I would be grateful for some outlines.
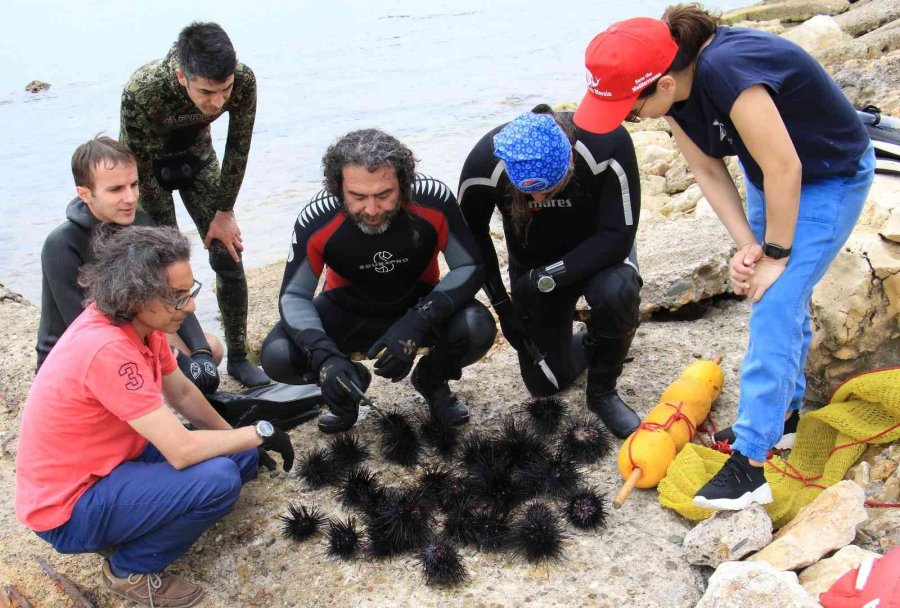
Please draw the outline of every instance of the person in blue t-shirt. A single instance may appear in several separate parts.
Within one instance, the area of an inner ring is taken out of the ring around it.
[[[623,121],[665,117],[704,194],[738,246],[729,266],[735,293],[752,298],[749,346],[742,365],[738,417],[733,427],[722,434],[732,437],[734,452],[719,473],[695,495],[694,504],[707,508],[736,510],[773,500],[762,470],[768,451],[792,438],[805,389],[804,367],[811,338],[810,300],[813,289],[847,239],[861,211],[873,179],[874,155],[871,143],[853,107],[823,68],[797,45],[770,33],[718,25],[718,19],[697,5],[669,6],[661,19],[639,18],[618,22],[594,38],[586,50],[588,91],[573,119],[580,128],[601,133],[613,130]],[[737,154],[746,178],[747,212],[722,158]]]

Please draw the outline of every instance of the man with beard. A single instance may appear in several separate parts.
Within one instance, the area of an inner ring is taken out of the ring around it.
[[[373,128],[349,133],[330,146],[323,158],[325,189],[312,199],[297,218],[280,295],[281,321],[273,328],[263,344],[262,365],[268,375],[281,382],[299,384],[316,378],[331,412],[319,419],[319,429],[328,433],[344,431],[355,425],[361,395],[372,380],[368,369],[348,356],[361,351],[374,359],[375,374],[399,382],[412,371],[411,384],[426,399],[433,420],[456,425],[468,422],[468,410],[449,389],[448,380],[460,378],[462,368],[480,359],[493,342],[497,329],[487,308],[473,299],[483,280],[476,244],[461,215],[454,196],[444,183],[416,173],[414,153],[392,136]],[[450,271],[440,279],[437,253],[442,252]],[[324,269],[327,275],[322,292],[315,296],[319,278]],[[412,369],[419,347],[431,348]]]
[[[270,381],[261,370],[248,361],[245,338],[248,306],[247,286],[241,256],[244,246],[233,211],[247,165],[256,110],[256,80],[251,68],[238,61],[229,36],[216,23],[193,23],[183,29],[166,57],[139,68],[128,81],[122,95],[120,140],[131,148],[136,156],[140,182],[140,205],[159,225],[176,226],[176,216],[172,192],[177,189],[209,252],[209,262],[217,277],[217,296],[228,353],[227,372],[246,386],[260,386]],[[229,116],[227,137],[221,169],[212,145],[210,124],[227,112]]]

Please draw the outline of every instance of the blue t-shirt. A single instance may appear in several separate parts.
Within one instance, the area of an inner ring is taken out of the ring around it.
[[[709,156],[718,158],[737,154],[751,182],[759,188],[763,188],[763,174],[741,139],[729,116],[734,102],[741,93],[752,86],[761,84],[767,87],[782,118],[802,164],[802,181],[809,182],[831,176],[848,176],[856,173],[858,162],[869,143],[869,138],[853,107],[821,65],[798,45],[774,34],[736,27],[719,27],[711,42],[699,55],[690,97],[673,105],[669,113],[697,146]]]

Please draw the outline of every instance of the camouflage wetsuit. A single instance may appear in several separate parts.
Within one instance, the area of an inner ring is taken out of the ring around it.
[[[256,110],[256,80],[250,68],[240,62],[235,66],[233,92],[218,115],[204,115],[190,99],[176,77],[177,60],[174,45],[166,57],[139,68],[127,82],[122,96],[120,140],[131,148],[137,157],[140,194],[139,205],[159,224],[176,226],[176,218],[171,190],[177,189],[202,238],[204,238],[216,211],[232,211],[243,179],[249,153]],[[241,358],[246,355],[245,337],[248,301],[246,280],[242,263],[235,263],[222,243],[216,239],[209,250],[210,265],[217,275],[217,295],[229,357]],[[225,112],[229,113],[228,136],[221,169],[211,142],[210,124]],[[162,172],[167,169],[176,176],[167,183]]]

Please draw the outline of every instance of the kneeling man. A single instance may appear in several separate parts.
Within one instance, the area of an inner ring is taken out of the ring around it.
[[[194,309],[194,297],[199,289],[189,266],[190,242],[174,228],[131,227],[102,227],[94,238],[94,262],[81,268],[80,283],[86,290],[88,306],[67,329],[39,369],[23,412],[16,464],[16,510],[19,520],[62,553],[111,551],[102,566],[102,582],[109,591],[145,606],[194,606],[204,594],[199,586],[163,570],[182,555],[205,530],[228,513],[237,500],[243,483],[255,478],[259,458],[274,469],[274,460],[257,448],[280,452],[285,470],[291,469],[294,455],[288,436],[267,422],[233,430],[209,404],[195,385],[179,372],[166,338]],[[189,431],[164,403],[164,399],[196,429]]]
[[[473,299],[483,280],[476,244],[462,217],[454,196],[444,183],[416,173],[414,153],[391,135],[372,129],[349,132],[328,149],[323,159],[325,190],[316,195],[297,217],[280,296],[281,321],[272,329],[263,346],[262,365],[268,375],[279,382],[302,383],[316,377],[331,412],[318,420],[323,432],[347,431],[356,422],[360,397],[353,385],[365,392],[371,379],[366,367],[349,359],[351,353],[362,352],[375,359],[375,374],[399,382],[412,371],[411,383],[428,403],[432,418],[452,424],[467,423],[468,411],[451,392],[447,380],[460,378],[462,369],[481,358],[493,342],[497,329],[487,308]],[[450,271],[441,279],[437,253],[442,252]],[[324,290],[315,297],[320,274],[327,266]],[[412,369],[419,347],[431,348]]]

